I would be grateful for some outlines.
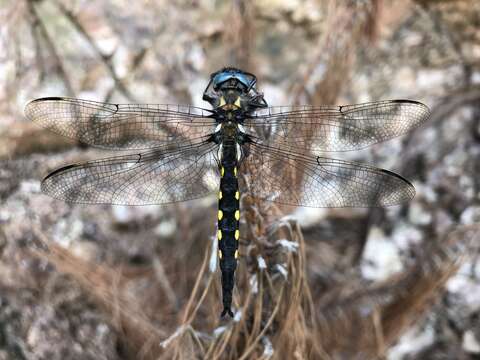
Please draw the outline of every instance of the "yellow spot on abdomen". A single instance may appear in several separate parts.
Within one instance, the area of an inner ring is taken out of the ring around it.
[[[220,250],[219,249],[218,254],[219,259],[222,259],[222,251]]]
[[[240,233],[238,229],[234,231],[236,232],[235,233],[234,236],[236,240],[238,240],[240,235]]]
[[[221,168],[221,177],[223,177],[225,172],[225,170],[223,166]]]
[[[223,195],[222,191],[220,191],[219,194],[219,199],[222,199]]]
[[[237,167],[234,167],[234,175],[236,178],[237,174]]]
[[[235,212],[235,219],[238,220],[240,219],[240,212],[241,211],[237,210]]]
[[[238,259],[239,255],[239,254],[238,250],[236,250],[234,255],[235,259]]]
[[[239,192],[238,190],[235,194],[235,197],[238,201],[240,197],[240,196]]]
[[[218,212],[218,220],[221,220],[223,217],[223,212],[224,211],[220,210]]]
[[[220,230],[217,231],[217,236],[218,240],[221,240],[222,238],[222,231]]]

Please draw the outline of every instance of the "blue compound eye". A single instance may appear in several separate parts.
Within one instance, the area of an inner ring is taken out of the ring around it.
[[[224,71],[215,75],[213,79],[213,84],[215,88],[226,81],[230,80],[231,79],[235,79],[242,83],[245,87],[249,88],[253,83],[254,81],[254,77],[250,75],[237,71]]]
[[[214,76],[213,81],[213,83],[215,87],[228,80],[234,77],[235,76],[231,73],[227,72],[222,72]]]
[[[254,78],[253,77],[246,74],[241,73],[237,73],[235,77],[243,84],[247,87],[247,88],[251,86],[254,80]]]

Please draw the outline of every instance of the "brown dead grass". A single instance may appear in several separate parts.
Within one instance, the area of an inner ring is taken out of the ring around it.
[[[340,291],[334,301],[321,305],[321,299],[312,299],[306,273],[305,243],[298,225],[293,220],[275,223],[276,231],[270,232],[272,237],[286,239],[299,244],[295,253],[278,246],[274,251],[263,253],[269,269],[260,269],[257,262],[259,245],[253,244],[247,256],[254,260],[247,266],[240,266],[238,286],[234,298],[235,306],[241,314],[238,319],[221,322],[217,315],[220,305],[219,292],[215,290],[213,274],[208,271],[209,249],[206,248],[203,262],[190,297],[183,307],[178,322],[168,326],[148,315],[155,311],[161,317],[162,308],[148,308],[154,301],[146,302],[141,293],[134,294],[128,291],[130,281],[152,277],[152,272],[133,274],[123,268],[113,268],[83,260],[45,238],[39,230],[35,233],[44,246],[34,251],[34,255],[52,263],[60,273],[67,274],[74,278],[95,303],[104,310],[126,344],[133,359],[267,359],[268,349],[273,349],[273,359],[307,359],[377,358],[383,356],[387,350],[413,322],[417,321],[431,307],[446,281],[455,272],[478,237],[480,226],[463,227],[451,233],[445,239],[425,248],[423,254],[412,267],[382,283],[369,285],[356,291]],[[208,298],[214,298],[215,307],[207,317],[199,310],[208,305]],[[277,264],[285,264],[286,277],[272,269]],[[150,286],[158,286],[158,296],[165,292],[153,281]],[[257,279],[257,286],[251,286],[253,279]]]

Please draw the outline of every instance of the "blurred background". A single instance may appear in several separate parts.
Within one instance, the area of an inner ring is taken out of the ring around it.
[[[0,0],[0,359],[224,359],[477,359],[480,355],[480,263],[478,259],[478,224],[480,212],[480,1],[389,0],[341,1],[297,0],[248,0],[132,1]],[[209,108],[200,98],[212,72],[230,64],[254,73],[269,105],[312,104],[344,104],[399,98],[422,101],[431,108],[431,120],[404,137],[360,151],[331,156],[366,162],[398,172],[413,182],[418,193],[411,203],[387,209],[318,209],[261,207],[257,213],[246,211],[241,226],[249,229],[242,245],[234,303],[237,311],[234,321],[220,319],[220,273],[208,270],[217,203],[215,197],[167,206],[130,207],[69,205],[40,194],[40,180],[50,171],[65,164],[107,156],[106,152],[81,145],[38,127],[24,119],[23,108],[26,101],[43,96],[73,96],[91,100],[130,103],[190,104]],[[257,259],[266,259],[265,267]]]

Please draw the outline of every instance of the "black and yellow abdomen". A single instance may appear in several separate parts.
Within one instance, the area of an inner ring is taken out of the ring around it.
[[[238,187],[237,170],[238,164],[235,143],[223,144],[223,151],[220,162],[220,176],[221,174],[219,197],[218,224],[217,236],[218,240],[218,253],[222,275],[223,310],[221,316],[228,314],[233,317],[231,309],[232,295],[235,279],[234,275],[236,268],[238,255],[239,225],[240,214],[239,207],[240,196]]]

